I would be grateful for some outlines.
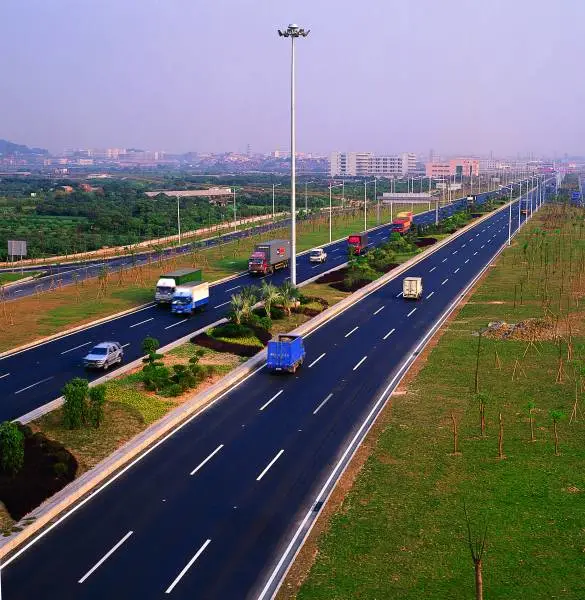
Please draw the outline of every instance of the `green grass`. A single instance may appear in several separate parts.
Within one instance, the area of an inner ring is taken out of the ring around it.
[[[34,272],[11,273],[5,272],[0,274],[0,285],[14,282],[29,277],[34,277],[40,274],[40,271],[32,271]]]
[[[487,550],[484,559],[484,593],[486,598],[515,599],[585,598],[585,584],[582,577],[585,530],[584,419],[570,425],[568,419],[559,424],[561,456],[555,456],[549,409],[560,408],[570,415],[575,393],[574,368],[580,368],[585,358],[585,336],[575,334],[573,362],[566,362],[567,346],[563,346],[566,374],[562,383],[556,383],[559,349],[555,343],[542,341],[524,357],[528,342],[483,338],[480,359],[480,390],[489,394],[486,438],[480,436],[478,407],[473,399],[475,360],[478,338],[472,334],[491,321],[503,319],[512,322],[543,315],[539,299],[544,280],[537,268],[526,282],[524,305],[513,306],[513,285],[526,270],[520,246],[530,233],[527,227],[518,244],[507,251],[469,303],[458,314],[404,395],[396,395],[382,418],[383,428],[371,455],[326,533],[319,540],[318,558],[298,596],[299,600],[472,598],[474,593],[473,567],[469,553],[463,507],[465,500],[476,535],[487,522]],[[452,456],[451,412],[458,418],[460,456]],[[531,443],[527,407],[529,401],[536,402],[536,442]],[[498,460],[498,414],[503,417],[505,460]],[[561,278],[555,274],[567,266],[568,252],[564,251],[549,280],[551,288]],[[517,359],[526,373],[511,379]],[[577,305],[572,305],[571,313],[582,322]],[[496,367],[496,350],[502,367]],[[491,304],[505,298],[505,304]]]

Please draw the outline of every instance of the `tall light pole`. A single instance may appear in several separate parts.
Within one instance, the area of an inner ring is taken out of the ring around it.
[[[236,189],[234,186],[233,191],[233,210],[234,224],[233,222],[234,231],[238,230],[237,229],[236,220]]]
[[[272,187],[272,214],[273,222],[275,219],[275,187],[281,186],[282,185],[281,183],[275,184],[273,182]]]
[[[513,188],[514,187],[510,186],[510,193],[509,214],[509,221],[508,242],[508,246],[512,245],[511,244],[511,239],[512,217],[512,205],[513,191],[512,193]]]
[[[181,230],[180,217],[180,213],[179,196],[177,195],[177,218],[178,236],[178,240],[179,246],[181,243]]]
[[[329,187],[329,243],[333,242],[332,241],[332,188],[335,187],[343,187],[345,183],[334,185],[333,186],[330,182]]]
[[[286,30],[277,30],[280,37],[291,38],[291,139],[291,245],[290,280],[292,285],[296,287],[296,175],[295,171],[296,167],[295,119],[295,39],[301,37],[307,37],[310,31],[302,28],[295,24],[290,24]]]

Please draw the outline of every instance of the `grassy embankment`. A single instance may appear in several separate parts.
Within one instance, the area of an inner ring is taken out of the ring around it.
[[[6,272],[0,273],[0,286],[10,283],[18,281],[22,279],[30,277],[35,277],[41,273],[38,271],[34,271],[30,272],[24,272],[20,273],[16,272]]]
[[[463,506],[465,501],[475,541],[487,524],[487,541],[484,559],[484,597],[514,599],[584,598],[583,555],[585,548],[584,404],[583,379],[585,375],[585,316],[581,304],[585,289],[585,239],[583,211],[544,208],[500,258],[460,312],[444,327],[441,340],[428,354],[422,369],[395,395],[364,446],[373,448],[349,493],[336,508],[328,524],[318,524],[324,533],[306,547],[279,597],[303,600],[470,598],[474,596],[474,576]],[[487,333],[481,339],[478,376],[479,391],[487,395],[485,437],[480,432],[479,404],[474,394],[479,331],[493,321],[519,322],[528,320],[527,326],[508,337]],[[555,455],[551,410],[561,409],[566,417],[559,422],[560,455]],[[317,557],[303,586],[295,596],[296,582],[303,578],[303,567],[311,564],[314,551]],[[458,423],[459,454],[453,454],[452,414]],[[503,459],[498,456],[498,415],[503,421]],[[535,441],[530,441],[529,402],[533,402]],[[579,407],[578,420],[569,420],[577,397]],[[358,467],[350,467],[345,485],[349,487]]]
[[[244,270],[247,266],[247,259],[254,245],[266,238],[265,234],[164,261],[157,261],[119,273],[113,273],[102,279],[95,278],[67,286],[60,286],[58,278],[54,280],[55,288],[49,292],[31,296],[12,302],[2,302],[0,308],[0,352],[10,349],[71,327],[152,301],[155,282],[162,270],[188,266],[202,267],[206,281],[213,281]],[[302,251],[327,242],[329,238],[328,220],[324,218],[318,220],[298,223],[298,250]],[[343,215],[333,220],[332,239],[342,238],[363,228],[363,215]],[[368,222],[369,228],[376,225],[376,212],[372,210]],[[288,230],[282,229],[273,232],[270,237],[288,236]],[[386,210],[381,213],[382,222],[390,217]]]

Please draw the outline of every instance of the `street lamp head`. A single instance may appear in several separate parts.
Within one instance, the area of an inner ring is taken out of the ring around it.
[[[295,24],[290,24],[286,30],[278,30],[279,37],[291,37],[295,38],[302,37],[307,37],[311,30],[306,30],[302,28]]]

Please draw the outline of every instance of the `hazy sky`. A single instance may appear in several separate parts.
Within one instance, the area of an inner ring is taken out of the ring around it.
[[[286,148],[289,143],[289,77],[290,41],[278,38],[276,29],[293,22],[312,30],[310,36],[297,43],[297,126],[299,151],[366,150],[380,153],[406,151],[525,153],[585,153],[583,129],[585,117],[585,79],[582,72],[585,49],[585,0],[60,0],[0,0],[0,138],[61,151],[64,147],[135,147],[173,151],[245,151],[248,142],[254,152]]]

